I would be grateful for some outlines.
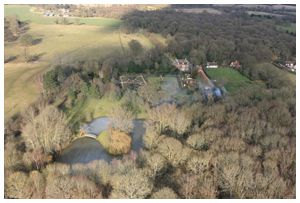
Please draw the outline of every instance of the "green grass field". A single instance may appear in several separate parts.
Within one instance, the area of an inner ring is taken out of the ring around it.
[[[120,100],[113,100],[107,97],[104,97],[100,99],[89,98],[82,102],[77,103],[68,113],[67,111],[67,116],[70,123],[74,123],[78,121],[80,122],[83,120],[90,121],[98,117],[107,116],[110,112],[110,110],[114,107],[122,105],[122,103],[125,101],[121,98]],[[141,107],[141,111],[137,116],[137,118],[142,119],[146,118],[146,110]]]
[[[274,69],[275,72],[276,70],[279,74],[284,76],[292,82],[290,83],[296,86],[296,74],[289,72],[285,70],[283,70],[277,67],[270,63],[259,63],[261,64],[256,64],[257,67],[261,69],[263,68],[270,67]]]
[[[246,77],[241,74],[237,71],[231,68],[225,67],[224,68],[220,67],[222,68],[212,69],[206,69],[206,73],[207,73],[210,79],[214,80],[218,83],[224,84],[226,90],[230,92],[233,92],[238,89],[242,87],[244,87],[251,84],[251,81]]]
[[[142,33],[131,34],[127,34],[120,31],[119,27],[116,26],[116,22],[121,22],[120,20],[96,18],[83,20],[90,20],[95,22],[89,24],[79,25],[74,24],[66,25],[55,24],[49,21],[49,19],[36,13],[30,13],[30,6],[18,5],[5,5],[5,16],[14,14],[18,14],[19,19],[26,20],[30,20],[28,34],[30,34],[36,39],[40,39],[40,43],[29,47],[28,50],[29,54],[38,54],[42,57],[34,63],[24,63],[24,48],[19,41],[6,43],[5,42],[4,51],[5,58],[12,56],[18,57],[14,61],[4,64],[5,90],[5,120],[16,113],[22,111],[29,104],[35,101],[41,90],[37,85],[34,79],[39,75],[46,71],[59,60],[66,63],[75,59],[98,59],[103,58],[112,53],[122,53],[129,50],[128,43],[130,40],[135,39],[139,41],[146,50],[154,46],[151,40]],[[93,108],[90,104],[87,111]],[[101,116],[103,113],[99,113]]]
[[[265,83],[261,81],[252,81],[250,80],[246,77],[241,74],[237,71],[231,68],[226,68],[228,67],[222,68],[223,67],[216,69],[206,69],[206,73],[207,73],[210,79],[214,80],[218,83],[225,86],[226,90],[230,92],[234,92],[240,88],[242,88],[251,85],[256,85],[260,86],[265,85]],[[259,64],[256,64],[257,67],[262,68],[268,66],[275,69],[273,71],[277,71],[281,74],[286,76],[292,83],[292,84],[296,85],[296,75],[292,73],[282,70],[274,66],[273,64],[269,63],[263,63]]]
[[[294,23],[287,23],[283,25],[277,25],[276,28],[281,31],[286,32],[287,30],[290,34],[291,32],[296,33],[296,24]]]

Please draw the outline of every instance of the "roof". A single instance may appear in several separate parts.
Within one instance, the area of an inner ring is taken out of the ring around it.
[[[207,62],[207,66],[216,66],[219,65],[215,62]]]

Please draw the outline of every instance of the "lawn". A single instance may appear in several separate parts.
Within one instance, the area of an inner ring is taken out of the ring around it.
[[[124,101],[123,99],[117,100],[111,99],[107,97],[103,97],[100,99],[88,98],[84,101],[83,102],[79,102],[68,112],[67,113],[68,119],[70,123],[74,123],[77,121],[90,121],[94,119],[99,117],[106,116],[110,113],[110,110],[114,107],[121,105]],[[137,115],[137,118],[142,119],[146,117],[146,111],[143,107],[139,107],[141,108],[141,112]]]
[[[206,72],[211,80],[216,80],[217,83],[222,84],[224,85],[226,90],[230,92],[233,92],[242,87],[244,87],[251,84],[251,81],[246,77],[241,74],[237,71],[231,68],[227,67],[220,67],[222,68],[212,69],[206,69]]]
[[[28,48],[28,53],[32,55],[36,54],[40,55],[39,60],[34,63],[24,63],[24,47],[17,41],[15,42],[5,43],[4,50],[5,58],[12,56],[18,57],[14,61],[4,64],[5,90],[5,119],[24,109],[37,98],[41,90],[37,85],[34,79],[38,76],[51,68],[51,66],[59,61],[65,63],[67,63],[73,60],[99,59],[103,58],[112,53],[123,53],[129,50],[128,43],[130,40],[135,39],[139,41],[146,50],[154,46],[150,39],[141,33],[131,34],[126,34],[120,31],[116,25],[115,21],[110,19],[106,20],[101,18],[85,19],[83,20],[92,20],[96,22],[83,25],[78,25],[74,24],[68,25],[51,24],[47,18],[35,13],[30,13],[30,6],[18,6],[10,5],[5,7],[5,15],[17,14],[21,20],[31,19],[32,23],[29,24],[29,30],[26,32],[41,42]],[[89,104],[89,100],[86,104],[89,110],[93,108],[93,104]],[[99,112],[100,105],[95,105],[95,113]],[[105,114],[104,110],[97,114]]]

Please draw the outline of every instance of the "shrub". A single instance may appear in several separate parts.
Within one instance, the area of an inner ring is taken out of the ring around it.
[[[32,36],[28,34],[24,34],[20,39],[20,43],[21,42],[23,46],[28,46],[32,45],[34,40]]]

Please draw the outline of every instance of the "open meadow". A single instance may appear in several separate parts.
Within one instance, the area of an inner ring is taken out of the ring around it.
[[[251,81],[246,77],[242,75],[237,71],[231,68],[230,68],[224,67],[226,68],[210,69],[206,69],[206,72],[211,80],[216,80],[217,83],[221,83],[225,87],[227,91],[232,92],[233,92],[239,88],[244,87],[251,84]]]
[[[252,81],[250,80],[245,76],[238,72],[238,71],[228,67],[221,67],[217,69],[206,69],[206,72],[210,79],[215,80],[217,84],[223,85],[228,92],[232,92],[233,93],[237,91],[238,89],[246,87],[252,85],[265,85],[264,82],[260,81]],[[269,68],[274,70],[274,72],[277,72],[285,77],[291,81],[291,84],[296,85],[296,78],[295,74],[282,70],[278,68],[272,64],[268,63],[259,63],[261,64],[256,64],[255,67],[262,69]]]
[[[39,59],[32,63],[24,63],[24,57],[25,47],[18,41],[5,43],[5,58],[16,57],[16,59],[4,64],[5,84],[5,120],[16,113],[25,109],[27,105],[33,102],[37,97],[41,91],[37,83],[36,79],[58,62],[67,63],[73,60],[99,59],[103,58],[112,53],[123,53],[129,50],[128,43],[133,39],[138,40],[145,49],[151,48],[156,41],[162,41],[162,37],[157,35],[149,35],[147,36],[142,33],[131,34],[127,34],[121,31],[119,27],[121,23],[119,19],[99,18],[79,18],[79,24],[73,24],[74,18],[67,18],[71,24],[66,25],[60,24],[55,24],[55,17],[44,17],[42,14],[33,12],[31,6],[19,5],[5,5],[5,16],[17,15],[19,20],[28,22],[29,29],[26,33],[32,35],[38,43],[28,47],[27,52],[32,55],[38,55]]]

